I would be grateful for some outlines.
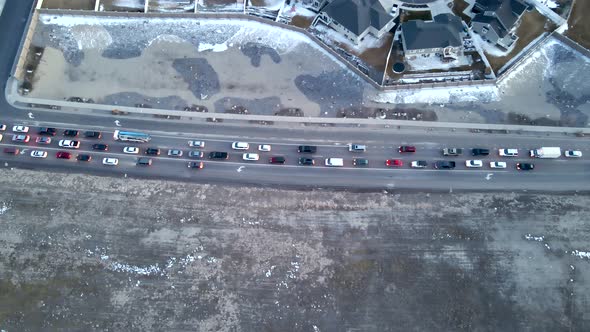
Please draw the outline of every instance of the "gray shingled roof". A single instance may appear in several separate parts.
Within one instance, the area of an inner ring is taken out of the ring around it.
[[[413,50],[435,48],[442,48],[450,46],[457,47],[462,45],[461,33],[464,29],[460,18],[451,14],[439,14],[433,18],[433,21],[412,20],[401,24],[401,28],[402,36],[405,42],[406,49]]]
[[[382,28],[393,19],[386,11],[377,0],[334,0],[325,7],[322,11],[344,27],[358,36],[371,26],[378,30]]]

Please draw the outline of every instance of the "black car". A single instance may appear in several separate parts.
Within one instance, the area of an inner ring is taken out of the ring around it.
[[[526,170],[524,171],[533,170],[534,168],[534,164],[528,163],[517,163],[516,166],[517,169],[520,170]]]
[[[156,148],[148,148],[145,150],[145,154],[148,155],[160,155],[160,149]]]
[[[281,156],[274,156],[270,158],[269,159],[269,163],[274,164],[284,164],[286,161],[285,157]]]
[[[79,154],[76,159],[79,161],[85,161],[87,162],[91,160],[93,158],[89,155],[83,154]]]
[[[57,132],[56,128],[46,127],[41,127],[40,129],[39,127],[38,134],[40,135],[55,136]]]
[[[204,155],[204,151],[192,150],[188,152],[188,157],[191,158],[202,158]]]
[[[101,132],[95,131],[86,131],[84,134],[85,137],[87,138],[91,138],[100,139],[102,136]]]
[[[227,159],[229,158],[229,154],[226,152],[222,152],[214,151],[209,153],[209,158],[212,159]]]
[[[360,158],[356,158],[354,159],[353,160],[353,165],[356,166],[368,166],[369,162],[369,160],[368,159]]]
[[[437,161],[434,166],[438,169],[454,169],[456,165],[457,164],[453,161]]]
[[[79,133],[78,130],[65,130],[63,133],[64,136],[73,137],[77,137]]]
[[[303,146],[298,146],[298,152],[301,153],[316,153],[317,149],[317,147],[316,146],[312,146],[302,145]]]
[[[94,150],[107,151],[108,149],[108,145],[106,144],[93,144],[92,147]]]
[[[142,158],[138,158],[137,163],[138,166],[151,166],[152,164],[152,159],[150,158],[140,157]]]
[[[315,162],[313,158],[300,157],[302,158],[299,158],[299,164],[301,165],[305,165],[312,166],[316,163]]]
[[[475,156],[486,156],[490,154],[490,150],[489,149],[479,148],[473,148],[472,151],[472,155]]]
[[[193,162],[189,162],[188,165],[189,168],[198,169],[202,169],[204,167],[204,163],[203,162],[191,161]]]

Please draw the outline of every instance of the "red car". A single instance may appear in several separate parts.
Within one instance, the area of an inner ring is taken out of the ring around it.
[[[66,152],[61,151],[56,153],[56,158],[61,159],[70,159],[72,157],[71,153],[67,152]]]
[[[416,148],[413,146],[400,146],[399,148],[399,152],[402,153],[412,153],[416,152]]]
[[[402,167],[403,165],[403,161],[399,159],[392,159],[394,160],[389,159],[384,163],[389,167]]]

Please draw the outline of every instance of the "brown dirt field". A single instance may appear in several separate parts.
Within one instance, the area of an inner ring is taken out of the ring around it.
[[[42,5],[42,8],[49,9],[63,9],[84,10],[94,10],[95,2],[94,0],[45,0]]]
[[[462,20],[468,23],[471,21],[471,18],[463,13],[463,12],[469,5],[468,3],[463,0],[454,0],[452,10],[454,14],[462,18]]]
[[[569,28],[565,35],[578,43],[584,47],[590,50],[590,21],[588,18],[590,15],[590,1],[586,0],[576,0],[573,7],[571,15],[568,22]]]
[[[370,48],[366,50],[358,56],[366,62],[366,63],[380,71],[384,70],[389,52],[393,39],[393,34],[388,32],[386,39],[383,43],[381,47],[377,48]]]
[[[401,15],[400,16],[400,22],[402,23],[411,20],[424,20],[429,21],[427,20],[432,20],[432,16],[430,12],[428,11],[402,11]]]
[[[297,27],[301,28],[306,29],[310,26],[313,20],[313,18],[312,17],[308,17],[297,15],[293,17],[290,24]]]

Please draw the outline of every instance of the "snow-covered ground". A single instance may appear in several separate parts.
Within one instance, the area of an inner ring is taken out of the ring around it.
[[[472,60],[471,56],[461,56],[456,60],[449,62],[442,62],[441,57],[435,56],[428,57],[416,56],[415,59],[409,60],[406,57],[406,62],[409,66],[411,71],[415,71],[435,69],[444,69],[446,70],[463,66],[467,66],[472,64]]]
[[[481,49],[487,54],[494,57],[502,57],[507,55],[515,48],[516,42],[507,50],[500,49],[500,48],[485,41],[481,37],[481,36],[476,33],[471,34],[474,44]]]
[[[372,97],[372,101],[380,103],[402,104],[423,103],[432,105],[439,104],[441,108],[450,103],[478,102],[487,103],[499,99],[498,90],[495,86],[470,86],[468,87],[438,88],[407,90],[401,90],[379,93]]]
[[[368,34],[361,43],[362,44],[357,45],[345,37],[340,33],[322,24],[318,24],[315,28],[317,31],[321,33],[321,38],[328,44],[334,44],[334,42],[344,45],[350,50],[353,50],[357,55],[362,53],[368,49],[373,48],[378,48],[382,46],[386,39],[386,38],[378,39]]]
[[[317,14],[309,9],[305,7],[299,2],[291,2],[291,4],[287,4],[285,1],[285,5],[282,9],[281,16],[288,17],[300,16],[309,17],[315,17]]]
[[[282,7],[283,7],[285,0],[264,0],[264,5],[257,6],[255,7],[262,8],[272,11],[277,11]],[[250,7],[254,7],[251,2],[252,1],[248,0],[248,6]]]
[[[559,3],[556,2],[558,1],[552,0],[539,0],[540,2],[544,4],[548,7],[552,9],[554,9],[559,7]]]

